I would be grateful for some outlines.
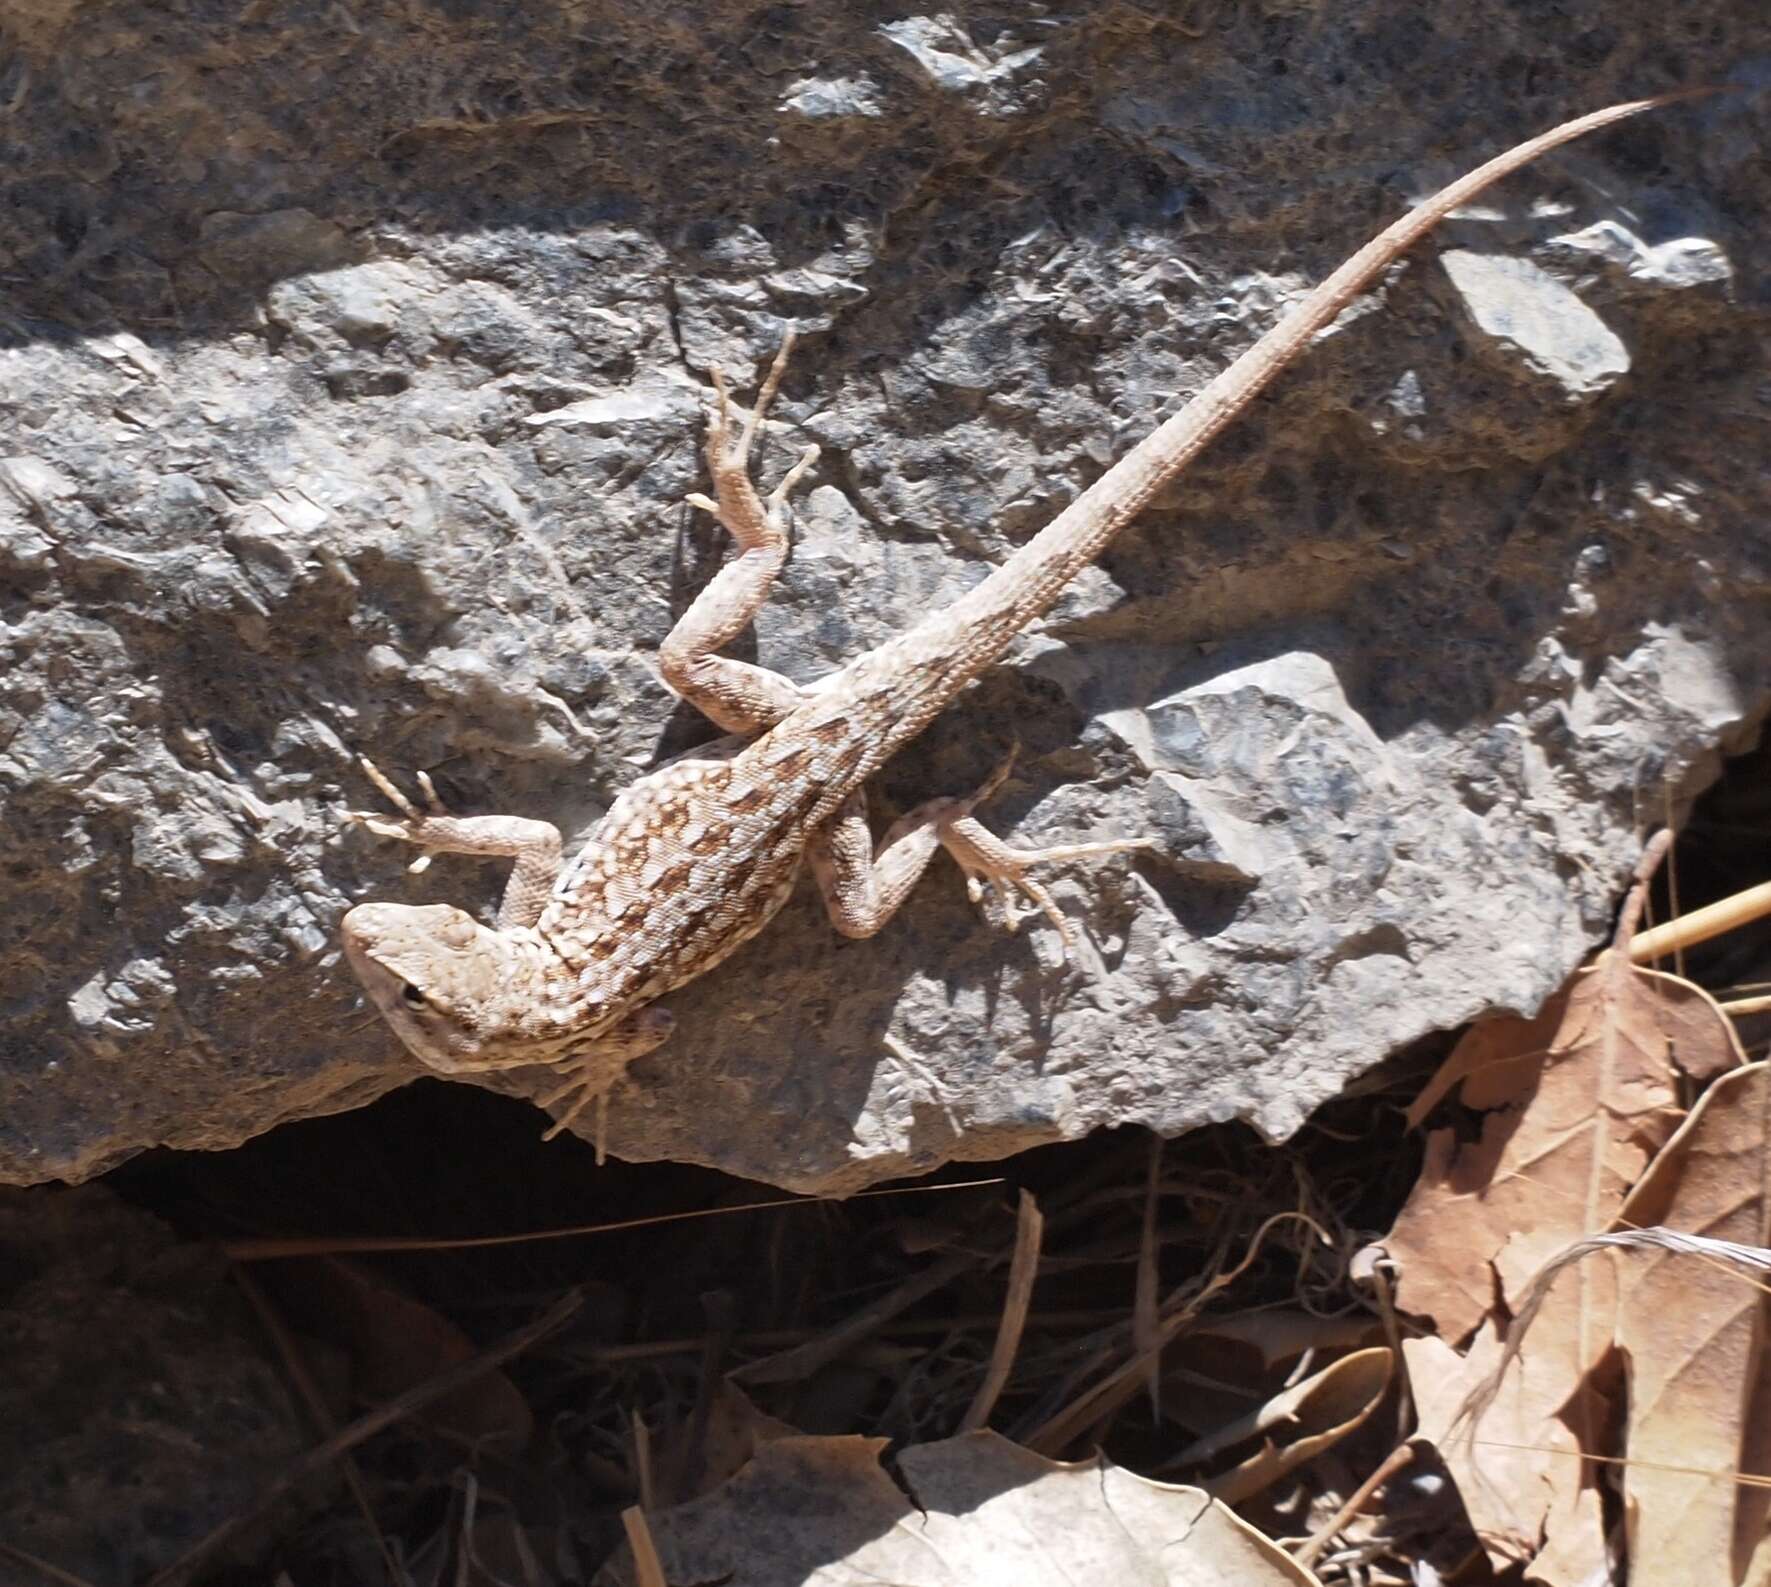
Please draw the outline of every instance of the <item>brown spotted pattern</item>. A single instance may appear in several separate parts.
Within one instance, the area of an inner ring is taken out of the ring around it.
[[[648,1001],[712,968],[759,931],[787,900],[797,875],[817,786],[805,781],[806,747],[771,745],[771,734],[731,761],[682,760],[637,782],[617,799],[584,849],[563,873],[535,929],[572,974],[556,983],[558,996],[575,1004],[587,1022],[596,1022],[601,1011]]]

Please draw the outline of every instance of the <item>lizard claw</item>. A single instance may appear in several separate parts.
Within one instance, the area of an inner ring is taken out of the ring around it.
[[[744,471],[756,437],[776,394],[797,337],[794,331],[788,330],[737,435],[733,437],[733,406],[722,369],[719,365],[710,366],[708,372],[715,394],[715,402],[708,416],[707,448],[710,463],[733,472]],[[817,449],[812,447],[794,472],[795,481],[817,454]]]
[[[581,1071],[574,1071],[569,1081],[556,1090],[536,1099],[538,1105],[544,1108],[577,1093],[576,1099],[541,1135],[542,1142],[551,1141],[569,1128],[588,1105],[595,1101],[598,1110],[595,1143],[597,1164],[604,1162],[608,1088],[597,1083],[601,1077]]]
[[[426,815],[437,816],[447,813],[427,772],[420,770],[415,774],[426,803],[426,811],[421,813],[391,780],[367,756],[359,755],[358,761],[365,774],[383,795],[411,822],[422,821]]]
[[[447,820],[447,811],[427,773],[420,769],[415,775],[426,805],[422,811],[365,755],[357,758],[365,774],[397,810],[397,817],[374,811],[350,810],[345,813],[345,822],[363,827],[375,835],[410,842],[430,850],[435,821]],[[426,870],[433,856],[430,851],[417,856],[407,869],[415,873]]]

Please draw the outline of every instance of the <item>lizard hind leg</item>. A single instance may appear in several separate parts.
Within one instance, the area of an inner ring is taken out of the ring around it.
[[[1004,842],[975,819],[972,811],[997,791],[1012,769],[1017,752],[1013,749],[971,795],[933,799],[916,807],[895,823],[875,849],[868,830],[864,793],[853,794],[825,828],[808,836],[807,856],[834,926],[845,935],[864,938],[880,930],[900,906],[939,846],[946,848],[966,874],[968,897],[986,906],[986,916],[1012,932],[1021,923],[1011,901],[1012,890],[1025,894],[1056,927],[1067,954],[1074,941],[1073,931],[1047,890],[1027,873],[1034,866],[1160,846],[1155,839],[1142,838],[1025,849]]]
[[[937,839],[965,873],[968,899],[984,908],[985,916],[1011,933],[1017,930],[1023,917],[1014,909],[1013,894],[1018,891],[1031,901],[1057,930],[1066,956],[1074,946],[1074,930],[1059,910],[1049,891],[1029,874],[1031,867],[1124,852],[1147,851],[1160,847],[1155,839],[1144,837],[1027,849],[1009,844],[985,827],[971,812],[995,793],[1011,770],[1018,753],[1017,744],[972,796],[951,802],[951,808],[938,816]]]

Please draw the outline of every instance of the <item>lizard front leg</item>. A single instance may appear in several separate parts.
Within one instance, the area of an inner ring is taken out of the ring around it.
[[[543,1135],[543,1141],[549,1141],[567,1129],[590,1102],[596,1101],[599,1109],[596,1142],[598,1162],[602,1161],[607,1098],[611,1089],[618,1083],[630,1063],[661,1045],[675,1029],[675,1019],[666,1011],[654,1005],[633,1012],[599,1036],[563,1056],[556,1064],[570,1076],[559,1088],[535,1099],[538,1106],[547,1108],[576,1092],[576,1098]]]
[[[899,908],[938,848],[945,847],[966,874],[968,897],[981,904],[989,891],[986,915],[1012,932],[1023,918],[1013,909],[1011,889],[1025,894],[1057,929],[1066,952],[1074,944],[1073,931],[1046,889],[1028,873],[1033,866],[1158,847],[1155,839],[1142,838],[1029,849],[1015,848],[988,831],[971,812],[994,793],[1013,767],[1013,751],[970,796],[931,799],[896,821],[875,850],[867,820],[864,790],[853,793],[825,828],[808,837],[807,858],[835,929],[850,937],[868,937],[879,931]]]
[[[800,689],[780,673],[714,653],[747,626],[766,600],[789,551],[785,509],[786,496],[820,454],[817,445],[810,445],[765,501],[759,497],[749,472],[750,450],[778,386],[795,338],[788,334],[740,430],[734,433],[731,404],[721,370],[711,370],[717,400],[708,425],[706,456],[716,500],[696,492],[687,502],[713,515],[737,542],[741,554],[723,567],[680,618],[659,650],[660,670],[670,687],[728,732],[752,734],[774,725],[803,701]]]
[[[451,852],[509,857],[515,862],[504,891],[496,919],[498,930],[534,925],[540,917],[562,867],[562,840],[558,829],[549,823],[513,816],[454,817],[444,809],[426,772],[416,773],[427,807],[420,812],[367,757],[358,757],[365,773],[399,813],[399,820],[372,812],[350,811],[346,819],[381,835],[412,843],[426,851],[412,865],[413,871],[425,868],[434,852]]]

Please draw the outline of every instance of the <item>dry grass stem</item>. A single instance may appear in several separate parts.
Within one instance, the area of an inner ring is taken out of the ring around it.
[[[1635,963],[1643,964],[1691,946],[1771,914],[1771,881],[1752,887],[1636,935],[1630,945],[1630,956]]]
[[[294,1257],[491,1248],[621,1232],[635,1229],[755,1211],[830,1204],[828,1197],[783,1197],[754,1202],[505,1235],[441,1239],[420,1237],[247,1237],[218,1241],[219,1248],[231,1259],[242,1262]],[[858,1200],[889,1196],[947,1193],[1003,1183],[1000,1177],[948,1184],[899,1187],[859,1192],[848,1200]]]
[[[621,1520],[633,1556],[635,1587],[669,1587],[658,1552],[643,1510],[640,1506],[630,1506],[622,1512]]]
[[[317,1433],[328,1439],[337,1435],[338,1427],[308,1368],[307,1361],[278,1311],[245,1269],[236,1267],[232,1275],[274,1346],[293,1386]],[[380,1552],[391,1581],[400,1581],[400,1568],[376,1516],[357,1462],[346,1452],[339,1457],[344,1480]]]
[[[749,1386],[801,1380],[877,1331],[891,1319],[977,1265],[980,1259],[970,1252],[955,1252],[905,1281],[840,1324],[803,1344],[736,1369],[731,1375],[732,1380]]]
[[[1723,1013],[1732,1016],[1755,1014],[1771,1011],[1771,995],[1762,995],[1727,1001],[1718,1005]]]
[[[1088,1426],[1121,1407],[1135,1395],[1142,1382],[1149,1358],[1156,1356],[1194,1320],[1210,1298],[1228,1285],[1254,1262],[1269,1232],[1281,1222],[1303,1222],[1328,1244],[1329,1236],[1312,1220],[1302,1213],[1284,1212],[1269,1217],[1256,1230],[1241,1261],[1233,1268],[1215,1274],[1203,1284],[1180,1293],[1164,1307],[1166,1314],[1149,1351],[1132,1351],[1119,1365],[1022,1440],[1030,1449],[1054,1459]]]
[[[152,1577],[146,1587],[171,1587],[186,1580],[210,1555],[311,1476],[327,1468],[340,1454],[528,1349],[566,1322],[582,1305],[582,1296],[575,1290],[565,1295],[540,1317],[481,1354],[439,1374],[353,1422],[292,1463],[281,1476],[267,1486],[250,1506],[216,1527],[173,1562]]]
[[[0,1541],[0,1559],[9,1560],[39,1574],[44,1580],[55,1583],[60,1587],[93,1587],[87,1579],[66,1571],[24,1550]]]
[[[1312,1568],[1342,1529],[1360,1513],[1384,1484],[1414,1461],[1417,1451],[1412,1444],[1404,1443],[1397,1446],[1359,1485],[1327,1522],[1292,1555],[1301,1566]]]
[[[1019,1198],[1016,1236],[1000,1321],[989,1366],[975,1396],[960,1424],[960,1431],[969,1432],[986,1425],[1014,1365],[1030,1307],[1033,1286],[1038,1273],[1044,1221],[1033,1197],[1023,1188]]]

